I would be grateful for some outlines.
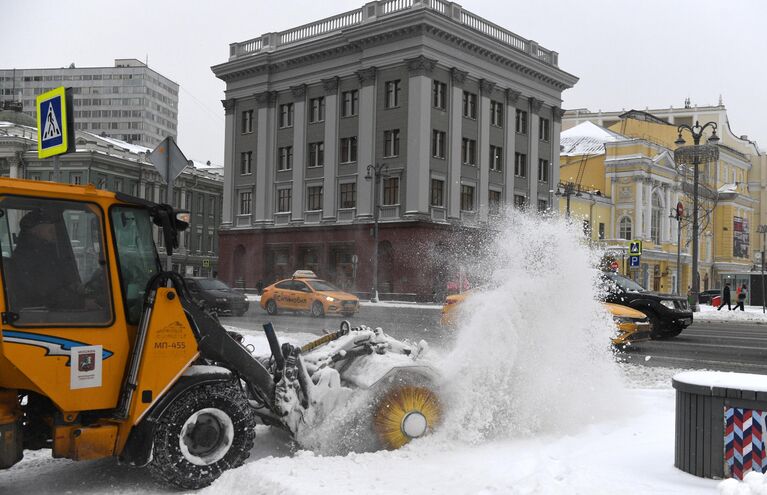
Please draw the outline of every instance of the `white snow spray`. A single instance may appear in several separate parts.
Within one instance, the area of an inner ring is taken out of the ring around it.
[[[507,212],[500,233],[493,242],[489,256],[476,262],[483,279],[489,281],[485,287],[473,290],[459,308],[456,344],[440,365],[444,378],[444,423],[435,435],[476,443],[489,439],[510,438],[543,433],[564,433],[624,411],[629,408],[620,375],[611,350],[610,338],[615,332],[613,321],[596,297],[600,253],[587,245],[579,222],[570,222],[558,216],[543,217],[514,210]]]

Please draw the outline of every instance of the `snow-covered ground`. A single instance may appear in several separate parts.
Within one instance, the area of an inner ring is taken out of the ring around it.
[[[767,314],[763,313],[761,306],[745,306],[745,311],[740,310],[732,311],[727,310],[726,305],[721,311],[717,311],[717,308],[709,305],[700,305],[701,311],[694,314],[694,321],[713,321],[722,322],[726,321],[733,322],[743,322],[763,324],[767,324]]]

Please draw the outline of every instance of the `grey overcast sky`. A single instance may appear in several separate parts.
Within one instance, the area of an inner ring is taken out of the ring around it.
[[[732,130],[739,135],[747,134],[767,150],[767,95],[765,91],[767,42],[764,32],[767,3],[761,0],[536,0],[465,0],[459,3],[470,11],[559,53],[560,68],[581,78],[574,88],[563,93],[563,107],[607,111],[682,106],[687,96],[697,105],[716,104],[721,93],[729,114]],[[188,158],[222,164],[224,120],[222,104],[224,84],[214,77],[209,67],[227,60],[229,43],[253,38],[268,32],[280,31],[362,6],[365,0],[208,1],[182,0],[131,0],[125,3],[99,0],[0,0],[3,23],[0,68],[64,67],[73,62],[79,67],[112,65],[115,58],[147,58],[150,67],[180,84],[178,142]]]

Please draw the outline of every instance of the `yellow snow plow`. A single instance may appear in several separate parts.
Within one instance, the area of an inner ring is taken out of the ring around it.
[[[78,460],[116,457],[123,463],[146,467],[157,480],[178,488],[193,489],[211,484],[223,471],[244,463],[255,441],[255,426],[258,421],[288,430],[294,436],[314,428],[357,387],[376,391],[368,424],[374,438],[373,448],[395,448],[432,430],[440,417],[433,370],[419,362],[425,346],[409,346],[385,335],[380,329],[345,327],[307,349],[279,343],[271,325],[264,325],[272,355],[256,357],[189,293],[181,276],[161,270],[155,240],[157,234],[169,256],[178,244],[178,234],[188,226],[172,207],[94,188],[14,179],[0,179],[0,316],[0,468],[9,468],[21,460],[25,449],[51,449],[53,456]]]

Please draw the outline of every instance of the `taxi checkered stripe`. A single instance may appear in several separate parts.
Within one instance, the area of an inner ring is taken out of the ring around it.
[[[725,460],[732,476],[737,479],[741,479],[751,470],[763,473],[767,471],[767,457],[765,450],[767,412],[742,408],[727,407],[725,411]]]

